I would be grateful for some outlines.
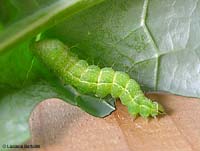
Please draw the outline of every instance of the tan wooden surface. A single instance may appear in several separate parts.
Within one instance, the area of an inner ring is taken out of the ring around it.
[[[167,114],[164,116],[157,119],[145,120],[141,118],[134,119],[127,113],[127,109],[118,102],[117,103],[117,110],[105,118],[97,118],[90,115],[81,110],[77,107],[67,104],[60,100],[56,99],[45,100],[36,107],[30,119],[30,125],[32,133],[32,139],[27,143],[32,144],[40,144],[41,148],[36,151],[162,151],[200,151],[200,100],[196,99],[164,94],[150,94],[149,97],[160,102],[166,108]]]

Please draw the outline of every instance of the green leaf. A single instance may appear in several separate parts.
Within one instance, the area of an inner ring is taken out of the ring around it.
[[[42,3],[36,0],[33,1],[33,2],[22,0],[26,3],[22,3],[21,1],[14,1],[10,0],[11,6],[9,6],[5,5],[5,7],[7,7],[10,9],[5,9],[0,11],[2,15],[0,16],[5,25],[10,22],[13,23],[8,27],[7,27],[5,31],[1,33],[0,38],[0,51],[6,50],[6,49],[10,48],[16,44],[31,36],[36,34],[41,31],[53,26],[68,17],[82,10],[97,4],[104,0],[51,0],[50,4],[49,1],[42,1]],[[17,16],[16,14],[17,21],[11,19],[7,21],[8,20],[4,21],[4,18],[7,18],[7,11],[13,11],[13,7],[14,7],[19,11]],[[4,5],[4,3],[8,4],[10,2],[6,0],[0,0],[0,4],[2,3],[1,7],[4,7]],[[35,1],[35,6],[30,3],[34,3]]]
[[[101,66],[113,66],[114,69],[124,71],[128,73],[141,84],[144,90],[149,91],[163,91],[186,96],[200,97],[200,78],[199,74],[200,70],[200,48],[199,44],[200,34],[199,22],[200,12],[200,5],[198,5],[199,1],[191,1],[183,0],[171,1],[149,0],[107,0],[99,5],[81,12],[71,17],[66,21],[47,31],[48,37],[56,37],[60,39],[70,46],[74,47],[74,51],[82,58],[86,59],[91,63],[99,64]]]

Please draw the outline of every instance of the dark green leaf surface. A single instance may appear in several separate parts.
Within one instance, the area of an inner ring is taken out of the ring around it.
[[[200,49],[199,45],[200,33],[200,24],[199,20],[200,14],[200,8],[199,1],[178,0],[174,1],[148,0],[108,0],[99,5],[84,11],[70,18],[64,23],[60,24],[48,31],[49,36],[53,37],[57,37],[74,47],[74,51],[80,55],[80,57],[87,59],[92,63],[99,64],[102,66],[112,66],[118,70],[126,71],[142,85],[144,90],[149,91],[165,91],[185,96],[200,97],[200,78],[199,74],[200,70]]]
[[[4,4],[9,4],[9,6],[5,5],[5,7],[9,7],[0,11],[0,15],[1,14],[0,18],[4,24],[4,26],[11,22],[12,23],[11,25],[7,27],[5,31],[1,33],[0,38],[0,51],[6,50],[6,49],[10,48],[21,41],[35,34],[36,34],[42,30],[44,30],[60,22],[70,16],[82,10],[97,4],[104,0],[61,0],[41,1],[36,1],[38,0],[31,1],[27,1],[23,0],[23,2],[10,0],[9,1],[5,0],[0,0],[1,7],[4,7]],[[13,11],[13,9],[17,9],[16,15],[12,13],[9,16],[9,11]],[[7,20],[4,20],[8,18],[11,18]],[[15,22],[16,19],[20,19],[16,21]],[[13,16],[15,16],[14,20]]]

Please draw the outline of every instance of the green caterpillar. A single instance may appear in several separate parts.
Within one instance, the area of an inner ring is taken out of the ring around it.
[[[32,45],[31,50],[51,69],[55,72],[57,76],[61,78],[62,81],[75,87],[84,93],[91,93],[98,97],[102,98],[110,94],[115,98],[120,98],[123,105],[127,106],[130,114],[134,116],[140,115],[145,118],[150,116],[155,117],[160,114],[164,113],[164,110],[162,106],[156,102],[154,102],[149,99],[145,97],[139,85],[135,80],[131,79],[128,74],[119,71],[115,71],[111,68],[107,67],[101,69],[97,66],[93,65],[89,65],[85,60],[80,60],[74,53],[70,52],[68,47],[58,40],[48,39],[49,40],[44,40],[36,42]]]

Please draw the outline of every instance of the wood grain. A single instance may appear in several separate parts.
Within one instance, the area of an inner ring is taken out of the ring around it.
[[[91,116],[78,108],[79,107],[72,106],[58,99],[53,99],[45,100],[36,107],[30,118],[30,127],[32,134],[32,139],[27,143],[32,144],[41,144],[41,149],[34,149],[34,151],[102,151],[141,151],[145,150],[150,151],[200,151],[200,99],[189,98],[166,94],[161,94],[156,93],[147,95],[152,99],[159,101],[166,109],[167,115],[154,119],[146,120],[140,117],[134,120],[127,112],[127,110],[119,101],[115,104],[117,105],[117,110],[105,118],[99,118]]]

